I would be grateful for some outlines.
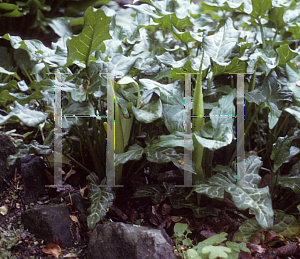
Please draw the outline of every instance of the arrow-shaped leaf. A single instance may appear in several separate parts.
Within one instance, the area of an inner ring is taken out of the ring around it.
[[[101,44],[105,40],[112,38],[109,33],[109,26],[111,18],[106,16],[104,11],[101,8],[94,12],[93,7],[89,7],[85,12],[84,16],[85,20],[83,31],[77,36],[73,36],[71,40],[69,40],[67,44],[69,52],[68,59],[68,64],[72,64],[74,61],[78,61],[84,63],[88,66],[89,60],[90,55],[97,50],[102,49],[104,53],[105,49],[105,45]]]

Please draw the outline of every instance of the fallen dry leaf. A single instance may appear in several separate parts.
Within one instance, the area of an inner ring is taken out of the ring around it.
[[[83,199],[84,197],[84,193],[87,188],[88,188],[88,185],[86,186],[85,187],[80,189],[79,191],[81,196],[82,196]]]
[[[172,221],[174,222],[178,222],[182,220],[184,218],[180,216],[171,216]]]
[[[61,248],[56,244],[52,243],[49,243],[47,246],[42,249],[42,250],[44,253],[53,255],[56,258],[58,258],[60,255]]]
[[[8,211],[8,207],[5,205],[4,205],[0,207],[0,214],[5,215],[3,216],[7,215]]]
[[[66,255],[62,257],[66,258],[77,258],[77,255],[74,253],[69,253]]]
[[[74,222],[79,223],[79,221],[77,217],[73,215],[70,215],[71,220]]]

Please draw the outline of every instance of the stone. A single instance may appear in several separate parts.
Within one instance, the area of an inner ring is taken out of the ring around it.
[[[21,216],[22,222],[24,224],[24,228],[30,230],[28,231],[36,236],[36,237],[44,240],[45,244],[52,243],[57,243],[61,248],[65,248],[72,247],[75,245],[74,241],[78,242],[76,235],[76,228],[70,217],[70,213],[66,203],[60,204],[38,205],[34,207],[23,212]]]
[[[6,163],[7,159],[10,155],[14,155],[18,150],[14,145],[12,141],[8,135],[0,133],[0,194],[2,194],[6,187],[5,183],[3,179],[9,181],[13,179],[16,168],[19,173],[20,171],[21,165],[20,158],[16,159],[16,160],[15,164],[10,166],[7,169]]]
[[[161,230],[157,229],[153,229],[146,227],[135,226],[119,222],[112,222],[114,223],[102,224],[97,225],[90,236],[90,239],[88,247],[88,254],[87,258],[92,259],[109,259],[113,258],[124,259],[176,259],[172,246],[173,244],[171,239],[167,234],[164,229]]]
[[[24,199],[26,204],[35,203],[37,202],[39,195],[43,194],[45,192],[46,178],[43,161],[39,156],[28,155],[25,157],[21,158],[21,172],[24,185]]]
[[[78,212],[79,218],[80,223],[86,228],[88,228],[87,223],[87,218],[88,216],[87,211],[82,198],[80,194],[78,192],[74,191],[70,192],[65,192],[56,197],[51,199],[51,203],[60,203],[62,198],[66,204],[71,203],[72,203]]]

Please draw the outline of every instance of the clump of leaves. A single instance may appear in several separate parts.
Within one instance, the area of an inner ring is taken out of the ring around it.
[[[15,230],[10,223],[7,228],[8,229],[4,229],[0,227],[0,257],[3,258],[14,258],[12,257],[11,256],[11,251],[10,251],[13,246],[17,245],[22,242],[21,239],[21,234],[22,234],[24,230],[24,226],[22,225],[20,225],[19,229]]]
[[[175,244],[179,253],[183,258],[183,250],[186,248],[183,246],[191,246],[192,244],[192,243],[191,239],[186,236],[191,233],[193,233],[187,228],[187,224],[181,223],[176,223],[174,227],[174,236],[176,237]]]
[[[227,233],[223,232],[208,238],[202,242],[200,242],[195,246],[185,252],[185,258],[190,259],[205,259],[210,258],[208,259],[223,258],[238,258],[238,253],[242,250],[246,252],[250,251],[246,246],[246,244],[242,243],[238,243],[227,241],[225,246],[218,245],[227,240],[226,239]],[[176,223],[174,227],[174,235],[176,239],[175,243],[178,249],[181,253],[182,258],[183,257],[182,252],[183,248],[180,248],[181,244],[187,246],[191,246],[192,242],[190,238],[187,238],[187,235],[192,232],[187,228],[187,224],[180,223]]]

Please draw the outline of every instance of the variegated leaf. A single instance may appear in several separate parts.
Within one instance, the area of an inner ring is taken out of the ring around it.
[[[245,174],[236,184],[234,179],[229,172],[225,172],[226,175],[219,173],[213,176],[208,180],[208,184],[201,184],[193,190],[199,193],[206,194],[209,198],[222,199],[223,201],[225,191],[231,194],[233,203],[240,209],[244,210],[249,208],[253,211],[258,222],[263,228],[268,229],[272,227],[273,223],[273,214],[272,203],[268,187],[262,188],[258,188],[261,179],[258,173],[260,166],[261,168],[262,163],[260,159],[253,154],[246,159],[246,167]]]
[[[91,203],[91,205],[88,211],[90,215],[88,216],[87,221],[89,229],[92,230],[95,228],[96,224],[98,221],[103,219],[107,212],[107,209],[112,205],[115,198],[115,193],[113,192],[111,187],[105,188],[100,188],[99,185],[99,179],[98,177],[94,172],[87,177],[87,180],[90,182],[89,187],[89,192],[88,197]]]

